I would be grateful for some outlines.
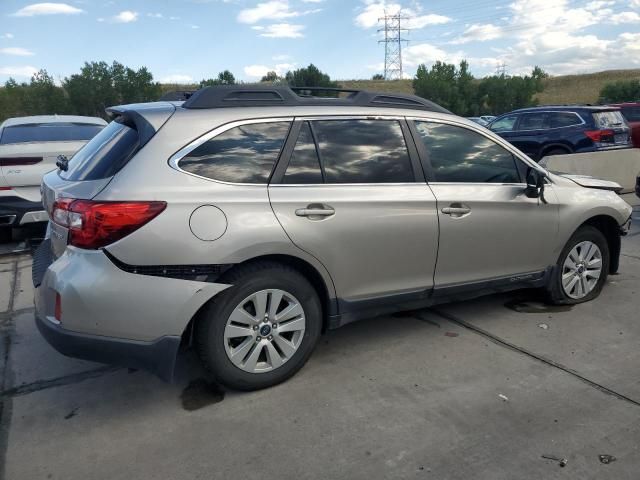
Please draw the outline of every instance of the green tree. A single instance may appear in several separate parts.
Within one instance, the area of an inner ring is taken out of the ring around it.
[[[287,72],[285,79],[290,86],[301,87],[316,87],[337,88],[338,86],[337,82],[331,80],[328,74],[321,72],[315,65],[311,64],[307,67]]]
[[[413,88],[417,95],[430,100],[459,115],[467,115],[471,110],[470,106],[473,100],[474,79],[468,71],[468,65],[466,61],[461,62],[459,70],[455,65],[436,61],[429,70],[424,64],[419,65],[418,69],[413,81]]]
[[[385,79],[384,75],[377,73],[372,76],[372,80],[376,81],[379,80],[385,80]]]
[[[275,71],[269,71],[268,73],[261,78],[260,82],[275,83],[282,81],[282,77],[279,77]]]
[[[614,103],[638,101],[640,100],[640,80],[636,79],[634,80],[618,81],[614,83],[607,83],[602,89],[600,93],[600,101],[603,103]]]
[[[544,80],[548,76],[540,67],[535,67],[532,71],[531,75],[521,76],[517,76],[497,75],[486,77],[479,82],[478,87],[478,97],[480,108],[480,113],[489,113],[497,115],[511,111],[515,109],[533,106],[538,104],[535,94],[543,91],[544,87]]]
[[[153,81],[153,76],[144,66],[136,71],[115,61],[110,65],[103,61],[99,62],[86,62],[82,68],[79,74],[74,74],[63,81],[63,86],[68,95],[70,108],[75,114],[93,116],[105,116],[105,107],[126,103],[146,102],[155,100],[161,95],[161,87],[159,83]]]
[[[26,90],[23,100],[24,109],[30,114],[63,114],[68,113],[69,109],[68,102],[63,89],[55,84],[53,77],[45,70],[41,70],[32,76],[30,84],[25,88]]]
[[[200,89],[207,86],[224,85],[234,85],[237,83],[235,78],[233,74],[228,70],[224,70],[218,74],[217,78],[203,79],[200,83]]]

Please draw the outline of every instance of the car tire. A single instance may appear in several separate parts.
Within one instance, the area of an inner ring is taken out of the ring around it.
[[[590,301],[599,295],[607,279],[610,263],[610,253],[607,240],[600,230],[588,225],[584,225],[575,232],[564,247],[553,270],[551,278],[546,290],[549,302],[558,305],[576,304]],[[600,267],[596,273],[596,266]],[[593,276],[598,273],[597,279]],[[574,262],[577,258],[580,261]],[[592,248],[597,246],[597,250]],[[576,265],[574,269],[572,263]]]
[[[248,391],[269,387],[285,381],[301,369],[312,353],[321,333],[322,325],[322,309],[318,293],[308,280],[297,270],[287,265],[271,262],[260,262],[232,269],[217,282],[233,285],[215,297],[201,312],[196,320],[195,333],[195,345],[205,367],[218,383],[234,389]],[[294,310],[303,312],[290,320],[285,317]],[[297,330],[284,332],[285,328],[291,329],[295,321]],[[261,310],[270,318],[266,319],[260,315]],[[276,323],[275,318],[280,318],[283,324]],[[271,303],[278,303],[271,312]],[[301,324],[305,330],[300,331]]]
[[[0,228],[0,244],[9,243],[11,242],[12,238],[12,229],[7,227],[4,227]]]
[[[561,155],[565,155],[570,153],[570,152],[564,149],[560,148],[553,148],[552,150],[546,151],[542,157],[543,158],[549,157],[550,156]]]

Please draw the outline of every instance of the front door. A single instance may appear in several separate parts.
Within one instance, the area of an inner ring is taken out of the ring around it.
[[[437,253],[438,221],[434,196],[422,178],[415,149],[409,151],[405,138],[409,133],[403,121],[396,119],[322,119],[296,122],[288,148],[294,148],[289,158],[282,159],[269,187],[270,200],[277,218],[295,245],[318,259],[331,274],[343,311],[365,307],[364,302],[386,296],[410,294],[431,289]]]
[[[524,195],[524,163],[488,136],[462,126],[428,121],[415,121],[415,129],[423,156],[428,158],[430,177],[429,184],[437,199],[440,228],[439,250],[435,276],[435,288],[470,285],[478,282],[525,279],[553,264],[553,251],[558,230],[558,211],[557,202],[551,189],[546,189],[546,203],[536,198],[529,198]]]

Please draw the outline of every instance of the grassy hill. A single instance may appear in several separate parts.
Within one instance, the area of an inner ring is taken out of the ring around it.
[[[597,103],[600,91],[605,84],[621,80],[640,79],[640,68],[631,70],[615,70],[586,74],[558,76],[550,77],[544,81],[545,89],[537,97],[541,105],[550,104],[567,104],[576,103],[580,104],[591,103]],[[401,93],[413,93],[411,80],[384,81],[364,80],[346,80],[338,82],[345,88],[356,88]]]

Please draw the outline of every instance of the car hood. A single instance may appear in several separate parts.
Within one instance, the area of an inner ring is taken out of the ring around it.
[[[556,173],[558,175],[571,180],[582,187],[613,191],[617,193],[621,192],[624,188],[619,184],[612,181],[604,180],[585,175],[581,175],[561,173]]]

